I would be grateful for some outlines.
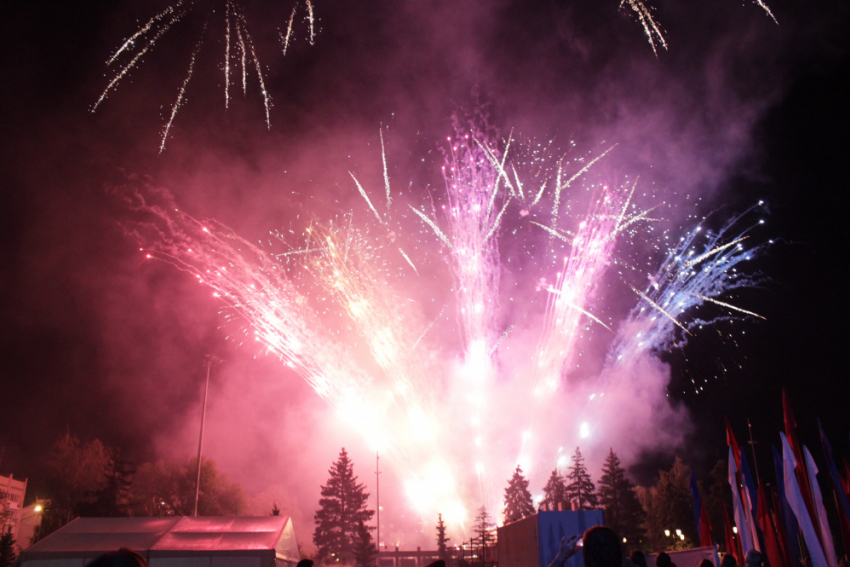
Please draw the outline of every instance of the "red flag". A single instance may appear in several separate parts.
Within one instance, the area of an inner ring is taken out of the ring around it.
[[[844,488],[845,493],[850,497],[850,462],[843,458],[844,469],[845,467],[845,472],[842,476],[842,481]]]
[[[737,441],[735,437],[730,424],[727,417],[726,421],[726,425],[727,445],[732,448],[733,453],[735,460],[736,469],[740,471],[741,463],[741,451]]]
[[[762,485],[758,483],[758,521],[764,536],[765,550],[771,567],[783,567],[786,563],[786,558],[784,557],[776,534],[775,525],[770,514]]]
[[[783,386],[782,393],[782,399],[784,419],[785,431],[786,437],[791,448],[798,462],[798,466],[801,461],[802,453],[797,438],[796,433],[797,423],[792,411],[791,408],[787,393],[787,389]]]
[[[701,508],[700,519],[700,547],[707,547],[715,545],[712,539],[710,520],[707,507],[703,505]]]
[[[731,553],[736,559],[739,565],[742,564],[740,560],[744,557],[736,544],[732,531],[727,508],[724,503],[723,512],[724,510],[724,525],[725,539],[726,553]]]
[[[801,494],[809,515],[812,519],[817,517],[808,477],[801,447],[796,436],[796,431],[797,423],[792,411],[788,397],[786,387],[782,388],[782,398],[785,429],[785,435],[796,461],[796,466],[795,471]],[[823,545],[823,537],[820,532],[819,525],[815,522],[814,527],[819,542]]]
[[[772,518],[776,531],[778,541],[782,555],[786,562],[783,567],[794,567],[795,563],[795,559],[791,555],[782,522],[780,514],[781,509],[778,492],[776,486],[771,487],[772,505],[773,513]]]
[[[836,507],[839,511],[838,515],[840,531],[845,550],[850,549],[850,523],[845,515],[846,514],[841,513],[841,507],[836,501]]]

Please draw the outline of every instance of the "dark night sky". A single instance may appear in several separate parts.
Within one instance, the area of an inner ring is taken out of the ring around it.
[[[670,45],[655,58],[639,26],[615,0],[346,2],[315,0],[320,30],[314,47],[307,46],[303,24],[290,54],[282,59],[276,35],[288,17],[291,4],[247,0],[244,4],[274,105],[267,131],[255,80],[224,110],[220,71],[223,36],[215,17],[164,154],[158,156],[159,134],[187,68],[203,17],[195,16],[166,36],[94,114],[88,111],[109,79],[103,64],[111,51],[164,2],[4,2],[0,35],[0,177],[4,195],[0,224],[0,369],[3,387],[0,444],[6,447],[0,473],[30,477],[37,491],[51,441],[67,428],[81,436],[121,445],[137,460],[191,453],[169,445],[189,438],[184,421],[197,405],[204,353],[215,352],[230,361],[214,384],[267,396],[271,390],[251,387],[260,377],[277,376],[273,397],[307,400],[297,406],[282,402],[287,439],[317,428],[320,403],[299,379],[282,374],[275,362],[240,351],[222,335],[217,303],[191,280],[167,266],[146,264],[119,224],[127,213],[104,189],[133,176],[148,176],[152,185],[169,188],[183,208],[198,218],[214,217],[251,239],[302,217],[326,218],[362,204],[348,185],[348,169],[377,179],[376,134],[381,124],[391,127],[393,175],[406,181],[435,164],[419,160],[449,133],[448,117],[476,84],[493,101],[497,126],[534,136],[573,140],[588,150],[613,141],[620,143],[612,175],[637,174],[676,206],[670,223],[684,224],[686,215],[719,209],[731,215],[764,198],[770,209],[767,234],[777,242],[755,267],[769,278],[760,288],[737,294],[739,301],[768,320],[735,324],[736,343],[701,335],[669,358],[674,370],[669,394],[688,408],[695,428],[678,453],[704,473],[725,451],[723,416],[729,417],[740,439],[750,417],[764,462],[781,425],[780,390],[788,387],[805,442],[815,444],[815,417],[821,417],[840,456],[850,455],[850,382],[846,378],[847,333],[848,195],[850,188],[850,108],[850,7],[846,2],[769,0],[778,27],[750,0],[664,0],[653,3]],[[295,485],[272,471],[251,479],[245,463],[224,468],[245,483]],[[321,476],[336,452],[323,452],[283,474]],[[229,437],[259,436],[233,408],[223,415]],[[300,450],[296,440],[252,444],[253,459],[268,460],[270,451]],[[636,476],[643,481],[672,458],[667,451],[635,464]],[[711,379],[701,395],[688,388],[691,379]]]

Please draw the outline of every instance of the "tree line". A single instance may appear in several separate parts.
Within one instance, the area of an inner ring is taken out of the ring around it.
[[[622,537],[627,547],[648,549],[655,551],[683,549],[700,545],[693,509],[693,497],[690,488],[690,469],[677,457],[670,470],[660,470],[653,486],[635,486],[629,479],[616,453],[611,448],[603,464],[600,476],[595,484],[577,447],[566,475],[562,476],[557,469],[553,470],[543,489],[543,497],[535,509],[528,483],[518,465],[505,490],[504,523],[510,523],[531,515],[540,510],[580,510],[603,509],[604,523]],[[698,483],[713,526],[722,526],[723,510],[731,508],[731,489],[726,476],[726,462],[721,460],[712,468],[707,485]],[[714,534],[717,541],[722,541],[722,534]]]
[[[108,447],[97,439],[84,443],[75,435],[67,432],[56,440],[47,459],[47,472],[45,483],[47,504],[42,514],[42,521],[32,541],[43,538],[77,517],[164,516],[192,515],[194,509],[195,487],[197,475],[197,457],[180,462],[159,461],[143,463],[137,466],[123,458],[120,447]],[[241,486],[232,482],[220,471],[213,460],[202,459],[198,515],[239,515],[245,508],[245,497]]]
[[[594,482],[578,447],[564,476],[554,469],[543,488],[543,498],[535,505],[526,479],[518,465],[505,488],[504,523],[509,523],[532,515],[541,510],[580,510],[603,509],[604,523],[625,539],[627,548],[638,548],[656,551],[682,549],[699,545],[690,489],[690,469],[677,458],[669,470],[660,470],[653,487],[636,486],[629,480],[617,454],[611,449],[603,464],[600,477]],[[321,486],[321,497],[314,517],[316,524],[313,541],[317,548],[316,561],[323,565],[342,564],[369,567],[376,565],[377,545],[371,535],[375,528],[368,525],[375,512],[366,508],[369,495],[353,471],[353,464],[344,447],[328,472],[328,482]],[[731,490],[725,475],[726,463],[719,460],[709,476],[709,485],[700,484],[703,501],[715,526],[721,526],[724,505],[728,508],[731,502]],[[487,548],[495,543],[492,531],[495,525],[484,506],[478,509],[472,528],[474,535],[472,542],[485,558]],[[436,545],[439,556],[445,560],[451,559],[450,542],[442,515],[438,514],[436,526]]]

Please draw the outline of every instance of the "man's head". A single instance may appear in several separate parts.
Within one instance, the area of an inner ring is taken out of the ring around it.
[[[656,558],[656,567],[672,567],[672,561],[669,555],[664,552],[660,552]]]
[[[594,526],[584,533],[582,541],[585,567],[621,567],[623,558],[619,538],[614,531],[609,528],[602,526]]]
[[[762,559],[761,555],[758,551],[754,550],[748,550],[745,556],[745,563],[747,567],[757,567],[761,565]]]

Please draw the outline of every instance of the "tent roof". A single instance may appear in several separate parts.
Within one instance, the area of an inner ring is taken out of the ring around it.
[[[141,552],[158,551],[181,551],[185,552],[267,550],[274,551],[291,519],[287,516],[268,516],[264,517],[220,517],[112,518],[79,518],[29,548],[24,554],[92,552],[106,552],[125,547]]]

